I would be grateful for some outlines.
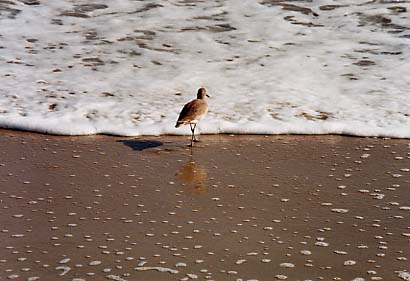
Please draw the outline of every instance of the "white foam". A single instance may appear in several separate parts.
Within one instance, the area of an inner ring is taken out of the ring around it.
[[[69,263],[68,262],[72,259],[69,258],[65,258],[63,259],[58,263],[63,264]]]
[[[347,260],[342,263],[346,266],[351,266],[356,264],[357,262],[353,260]]]
[[[106,278],[111,280],[120,281],[127,281],[127,280],[120,277],[121,276],[113,275],[107,275]]]
[[[398,276],[403,280],[410,281],[410,273],[405,271],[401,271],[403,272],[399,272]]]
[[[364,136],[410,137],[410,113],[408,105],[410,98],[410,78],[407,74],[410,68],[410,50],[408,42],[410,13],[394,13],[386,8],[392,5],[387,1],[344,1],[347,6],[326,11],[320,10],[318,6],[336,4],[335,0],[303,1],[295,4],[314,10],[318,15],[283,10],[281,5],[262,5],[257,1],[207,1],[195,2],[195,8],[175,0],[161,2],[162,7],[147,9],[145,1],[120,0],[104,9],[81,12],[89,18],[62,16],[62,12],[78,9],[68,0],[56,1],[44,1],[34,6],[17,5],[21,12],[12,19],[6,13],[0,16],[1,31],[0,56],[0,127],[56,134],[76,135],[91,134],[138,135],[189,134],[189,127],[173,128],[182,105],[193,98],[198,87],[205,86],[211,95],[208,115],[199,125],[200,133],[285,134],[340,134]],[[380,16],[392,21],[390,26],[374,22]],[[84,1],[76,1],[77,5],[88,3]],[[409,2],[399,4],[409,8]],[[284,20],[291,15],[293,22]],[[400,32],[398,25],[405,27]]]
[[[290,268],[294,268],[296,266],[292,263],[282,263],[281,262],[280,267]]]
[[[169,268],[162,267],[156,266],[150,266],[152,267],[145,266],[141,266],[143,267],[138,267],[134,268],[135,270],[140,271],[146,271],[153,270],[161,272],[167,272],[172,274],[176,274],[180,271]]]
[[[62,270],[62,272],[58,275],[63,276],[68,273],[71,269],[71,267],[65,266],[60,266],[56,267],[56,270]]]
[[[312,252],[308,250],[302,250],[299,252],[303,255],[312,255]]]

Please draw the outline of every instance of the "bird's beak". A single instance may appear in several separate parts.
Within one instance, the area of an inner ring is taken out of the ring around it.
[[[205,95],[209,98],[211,97],[207,94]]]

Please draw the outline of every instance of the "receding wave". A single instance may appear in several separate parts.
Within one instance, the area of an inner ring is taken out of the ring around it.
[[[64,135],[103,134],[128,135],[188,134],[189,128],[173,128],[182,105],[195,97],[197,87],[206,87],[210,95],[208,116],[198,125],[200,133],[273,134],[338,134],[410,138],[410,78],[408,74],[410,67],[410,1],[271,1],[267,0],[227,1],[141,1],[119,0],[114,3],[60,0],[56,1],[5,1],[0,7],[0,127]]]

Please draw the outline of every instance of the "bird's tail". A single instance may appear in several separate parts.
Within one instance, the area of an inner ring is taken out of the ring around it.
[[[183,125],[183,123],[177,122],[175,126],[175,128],[177,128]]]

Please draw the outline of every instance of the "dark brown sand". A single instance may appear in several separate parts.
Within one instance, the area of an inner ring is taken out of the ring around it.
[[[133,138],[100,136],[80,137],[61,137],[6,131],[0,131],[0,280],[149,280],[356,280],[410,280],[403,271],[410,272],[410,140],[401,140],[328,136],[203,136],[194,149],[187,148],[189,137],[155,137]]]

